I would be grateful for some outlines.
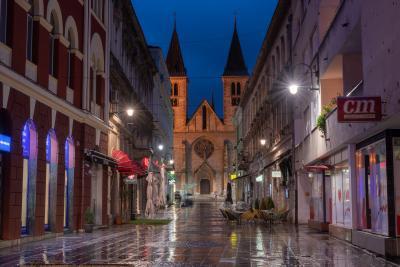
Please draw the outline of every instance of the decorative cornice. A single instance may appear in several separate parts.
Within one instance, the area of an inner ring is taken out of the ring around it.
[[[66,47],[68,48],[70,44],[70,43],[63,35],[59,34],[57,34],[56,37],[60,42],[62,44]]]
[[[44,17],[40,16],[35,16],[34,19],[35,21],[39,21],[40,25],[44,27],[48,32],[51,32],[53,28],[53,27]]]
[[[17,4],[27,12],[30,10],[31,6],[26,0],[15,0],[16,5]]]
[[[84,55],[83,55],[82,51],[81,53],[78,49],[73,49],[71,50],[72,52],[78,59],[83,60]]]
[[[88,124],[93,127],[101,130],[105,132],[108,132],[110,128],[104,121],[96,117],[90,113],[86,111],[79,109],[68,102],[60,98],[53,94],[46,88],[41,87],[37,84],[16,73],[7,67],[0,64],[0,80],[11,87],[27,95],[32,97],[38,101],[79,122]]]

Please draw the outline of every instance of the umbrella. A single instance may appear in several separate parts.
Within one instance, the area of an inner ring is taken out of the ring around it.
[[[165,176],[165,166],[163,163],[160,170],[160,175],[161,177],[160,181],[159,198],[159,202],[160,206],[164,206],[166,205],[165,190],[165,185],[166,181]]]
[[[153,172],[149,172],[147,178],[146,176],[147,186],[147,199],[145,212],[145,216],[150,218],[154,216],[154,206],[152,196],[153,198],[153,179],[154,175]]]
[[[233,204],[232,195],[232,190],[231,183],[228,183],[227,186],[227,193],[226,202],[228,202],[232,204]]]
[[[153,184],[153,196],[152,194],[153,202],[154,206],[157,208],[159,207],[159,187],[158,189],[159,184],[159,180],[158,175],[154,174],[153,179],[154,177]]]

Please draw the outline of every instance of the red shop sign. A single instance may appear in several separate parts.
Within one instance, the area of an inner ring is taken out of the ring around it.
[[[357,122],[380,121],[382,118],[382,106],[381,97],[337,97],[338,122]]]

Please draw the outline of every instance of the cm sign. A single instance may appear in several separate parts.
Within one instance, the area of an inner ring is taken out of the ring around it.
[[[359,122],[380,121],[382,118],[382,106],[381,97],[337,97],[338,122]]]

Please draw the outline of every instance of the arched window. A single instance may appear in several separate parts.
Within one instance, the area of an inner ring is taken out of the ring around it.
[[[56,214],[55,212],[57,208],[57,184],[58,150],[58,143],[54,129],[50,129],[46,139],[46,162],[45,199],[45,230],[54,230],[56,222]]]
[[[67,52],[67,86],[72,89],[73,89],[73,50],[72,52],[73,46],[73,40],[71,28],[68,32],[68,36],[69,46]]]
[[[21,229],[23,234],[31,234],[33,230],[34,225],[33,224],[35,218],[36,198],[36,194],[37,156],[38,150],[37,141],[38,143],[36,127],[30,118],[25,124],[23,128],[21,141],[22,145],[23,165],[22,193],[21,223],[22,229]]]
[[[231,95],[234,96],[235,94],[235,84],[233,81],[231,84]]]
[[[241,94],[241,84],[238,82],[236,86],[237,86],[236,91],[237,96],[240,96]]]
[[[56,31],[56,21],[54,13],[53,12],[50,16],[50,23],[53,27],[51,33],[50,32],[49,54],[49,74],[53,76],[54,77],[56,77],[56,68],[57,64],[56,59],[57,58],[56,51],[56,47],[55,49],[56,43],[56,35],[55,37]]]
[[[174,91],[174,96],[178,96],[178,84],[176,83],[174,83],[174,89],[173,87]]]
[[[73,195],[74,179],[75,157],[75,149],[74,142],[72,137],[67,137],[65,144],[65,172],[64,195],[64,227],[71,229],[72,225],[73,207]]]
[[[7,43],[7,31],[8,9],[8,0],[0,0],[0,42],[5,43]]]
[[[205,105],[202,108],[202,127],[203,131],[205,129],[207,129],[207,109]]]

